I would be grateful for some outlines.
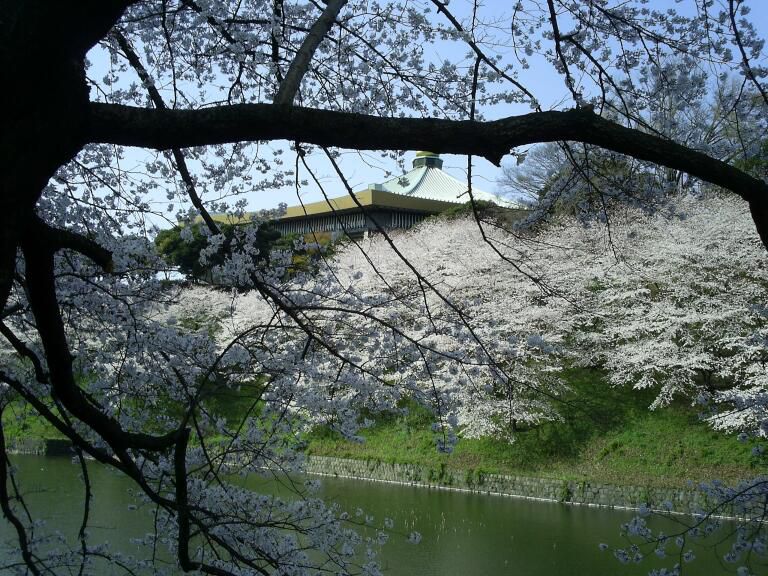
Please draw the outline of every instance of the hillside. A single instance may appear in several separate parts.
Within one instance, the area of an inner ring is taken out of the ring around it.
[[[487,470],[601,479],[620,482],[642,477],[646,483],[680,484],[692,476],[733,480],[761,471],[760,438],[738,443],[735,433],[758,434],[767,419],[759,391],[766,389],[765,351],[768,274],[764,255],[743,204],[715,197],[682,199],[651,216],[630,208],[611,213],[610,226],[562,218],[534,231],[504,230],[490,222],[484,225],[485,242],[475,222],[468,218],[433,220],[392,238],[399,255],[383,236],[340,246],[334,255],[319,259],[317,271],[277,281],[287,300],[303,306],[301,321],[327,335],[325,344],[347,350],[351,364],[323,356],[321,345],[308,346],[286,317],[286,330],[270,333],[268,342],[249,339],[254,326],[267,325],[279,312],[258,294],[221,291],[203,287],[171,289],[167,304],[149,313],[160,328],[169,324],[201,341],[213,335],[219,350],[240,354],[250,346],[267,354],[256,372],[237,373],[240,357],[230,360],[227,385],[222,378],[199,382],[200,407],[212,422],[221,416],[233,428],[258,405],[267,376],[285,388],[288,409],[303,415],[304,426],[287,432],[301,443],[309,440],[309,452]],[[16,417],[11,409],[4,416],[11,437],[56,435],[34,418]],[[172,415],[172,400],[154,392],[142,407],[158,413],[158,426]],[[202,352],[190,350],[183,362],[192,362]]]

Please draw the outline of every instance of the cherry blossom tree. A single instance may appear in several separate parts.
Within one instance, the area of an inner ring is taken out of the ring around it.
[[[479,343],[493,342],[493,354],[486,354],[485,386],[473,382],[467,371],[480,375],[477,365],[471,371],[465,357],[449,373],[449,380],[456,384],[452,397],[461,405],[458,424],[466,434],[499,435],[498,426],[511,419],[532,422],[557,415],[557,386],[545,389],[546,375],[562,369],[564,362],[605,369],[612,385],[654,389],[658,394],[650,409],[669,404],[675,398],[723,409],[708,418],[717,429],[757,432],[765,420],[765,406],[755,400],[765,388],[765,288],[768,283],[763,248],[742,205],[720,195],[689,196],[668,199],[666,208],[652,215],[635,208],[613,208],[611,236],[600,225],[585,226],[577,219],[566,215],[534,231],[510,231],[491,224],[484,243],[475,220],[430,221],[415,230],[397,236],[399,252],[446,295],[450,306],[436,299],[425,308],[421,292],[410,288],[410,272],[381,236],[373,239],[361,250],[349,247],[328,263],[336,277],[344,277],[356,293],[374,295],[380,288],[380,274],[389,280],[393,296],[379,304],[383,316],[397,316],[401,329],[420,327],[411,337],[417,341],[425,338],[423,317],[425,310],[444,321],[453,321],[459,328],[466,317],[479,340],[473,345],[470,332],[459,342],[449,345],[447,337],[439,348],[459,350],[472,357],[484,357]],[[505,402],[531,400],[530,390],[540,410],[510,408]],[[494,364],[494,356],[499,364],[514,364],[509,381]],[[500,258],[513,259],[521,268],[497,265]],[[465,316],[448,314],[453,305]]]
[[[345,434],[355,436],[359,410],[391,407],[407,392],[434,406],[443,449],[450,448],[450,424],[461,416],[450,397],[458,373],[491,398],[507,398],[507,409],[488,402],[490,413],[516,419],[552,416],[540,396],[557,396],[558,384],[528,373],[527,359],[551,355],[546,306],[528,297],[508,304],[539,312],[537,332],[524,337],[512,326],[497,351],[494,317],[478,323],[469,314],[487,292],[484,287],[444,286],[438,275],[421,271],[388,235],[383,241],[401,260],[398,269],[341,271],[283,282],[287,258],[269,272],[260,265],[255,226],[225,237],[211,211],[230,211],[242,217],[245,192],[266,192],[316,179],[316,162],[324,162],[348,189],[337,150],[397,152],[412,149],[468,155],[468,190],[471,197],[473,155],[496,163],[519,147],[546,141],[594,146],[683,173],[729,191],[747,206],[762,244],[768,247],[768,183],[744,170],[762,143],[744,137],[728,152],[682,140],[667,124],[649,125],[653,96],[646,78],[672,83],[671,65],[701,71],[703,87],[725,80],[738,83],[722,112],[738,130],[765,127],[766,71],[760,35],[750,22],[747,2],[691,0],[676,11],[633,2],[551,0],[483,6],[480,2],[339,0],[214,2],[207,0],[66,0],[0,1],[0,56],[5,73],[0,140],[0,331],[6,343],[1,373],[4,412],[23,402],[71,440],[81,462],[86,455],[127,475],[158,513],[158,534],[182,570],[211,574],[351,572],[376,573],[372,549],[335,510],[310,496],[290,502],[250,492],[230,482],[232,474],[301,468],[296,432],[320,414]],[[209,240],[201,263],[215,263],[217,281],[224,290],[252,290],[250,321],[238,324],[222,315],[169,314],[180,296],[157,279],[166,268],[149,239],[154,221],[201,217]],[[31,574],[86,570],[105,552],[88,541],[89,507],[86,503],[78,541],[67,554],[49,555],[22,511],[6,457],[0,458],[0,508],[18,534],[20,558]],[[479,261],[512,267],[546,297],[558,293],[557,281],[527,262],[523,248],[502,249],[479,220]],[[543,90],[527,80],[530,66],[561,78],[567,100],[547,110]],[[214,410],[216,395],[235,390],[251,399],[251,408],[235,423]],[[357,290],[349,275],[366,274],[378,290]],[[421,311],[411,325],[401,321],[407,310]],[[83,464],[85,502],[91,501],[86,468]],[[410,278],[412,294],[404,292],[403,274]]]
[[[654,389],[656,396],[652,410],[676,400],[698,405],[705,418],[717,429],[763,435],[766,424],[765,379],[765,303],[768,280],[763,249],[744,206],[733,199],[712,194],[670,198],[666,210],[650,215],[636,208],[611,211],[612,235],[600,226],[584,226],[582,220],[563,215],[534,231],[507,231],[488,221],[486,243],[474,219],[434,220],[395,236],[399,256],[383,235],[358,244],[349,244],[323,263],[324,272],[282,286],[285,294],[301,293],[315,323],[332,322],[335,342],[354,341],[356,361],[369,368],[384,367],[380,375],[397,388],[384,401],[368,399],[367,406],[393,410],[399,397],[415,398],[434,409],[437,447],[448,450],[455,436],[491,436],[513,441],[517,431],[557,417],[569,391],[557,376],[564,366],[578,364],[604,369],[612,385]],[[726,562],[760,562],[765,533],[762,528],[764,479],[759,477],[736,488],[702,486],[714,504],[672,537],[651,532],[645,514],[624,528],[631,537],[647,538],[645,545],[670,555],[677,535],[684,540],[708,534],[721,527],[717,514],[736,512],[745,520],[734,548],[727,553]],[[220,348],[270,313],[257,293],[226,294],[207,288],[183,291],[170,316],[215,325]],[[339,382],[333,382],[334,392],[323,399],[322,410],[303,414],[306,425],[325,424],[355,440],[360,423]],[[316,387],[332,380],[332,374],[321,372],[318,382],[305,373],[292,397],[316,393]],[[410,264],[438,290],[432,294],[413,287]],[[615,550],[619,560],[641,559],[640,547],[631,554],[625,549]],[[512,259],[522,267],[498,266],[499,257]],[[384,328],[392,338],[383,345],[377,336]],[[751,560],[742,553],[754,545],[756,553]],[[382,297],[382,277],[388,279],[386,297]],[[301,411],[300,402],[290,408]]]
[[[666,405],[676,395],[701,401],[722,400],[734,394],[747,394],[765,388],[764,351],[760,343],[765,337],[764,293],[766,265],[760,241],[747,227],[743,212],[727,199],[712,198],[705,201],[687,199],[676,204],[676,214],[669,219],[632,214],[632,225],[626,229],[614,220],[621,231],[614,235],[614,241],[621,259],[608,268],[593,271],[594,310],[599,310],[604,316],[597,329],[582,331],[582,344],[587,352],[582,357],[588,361],[597,360],[609,370],[611,380],[615,385],[630,384],[638,388],[651,387],[660,391],[654,405]],[[762,421],[747,409],[741,413],[715,418],[718,427],[743,429],[749,420],[753,429]],[[718,219],[701,210],[704,206],[718,213]]]
[[[562,214],[534,232],[504,230],[489,222],[485,244],[476,222],[470,219],[428,223],[397,238],[400,252],[459,306],[465,317],[452,319],[458,328],[465,319],[493,352],[481,350],[467,334],[457,345],[451,341],[463,332],[441,329],[441,350],[463,350],[470,355],[455,365],[453,357],[435,358],[430,365],[440,378],[421,390],[427,398],[434,386],[449,392],[443,409],[453,411],[451,424],[462,436],[489,436],[514,440],[515,425],[534,426],[543,420],[559,418],[558,411],[568,399],[566,385],[556,378],[564,366],[576,364],[604,370],[611,385],[654,390],[656,397],[648,408],[656,409],[675,401],[695,405],[715,429],[739,433],[739,438],[764,437],[768,428],[766,385],[766,310],[768,271],[763,248],[743,204],[717,193],[675,196],[652,215],[636,207],[612,206],[610,235],[601,225],[584,226],[583,220]],[[637,518],[622,528],[633,544],[613,551],[621,562],[640,562],[647,553],[671,560],[666,574],[681,573],[680,563],[694,560],[686,544],[729,527],[719,516],[731,514],[741,519],[722,561],[739,574],[758,573],[765,561],[765,477],[759,476],[730,488],[716,482],[698,486],[711,503],[689,519],[678,519],[678,532],[664,534],[653,530],[647,504]],[[380,236],[365,246],[364,255],[351,247],[333,259],[335,274],[349,270],[356,293],[376,292],[374,268],[398,285],[409,278],[408,270]],[[404,295],[378,304],[396,313],[402,327],[418,326],[424,312],[417,298],[409,308]],[[430,303],[429,310],[442,321],[450,320],[441,301]],[[523,268],[497,266],[498,259],[511,258]],[[765,445],[757,442],[752,453],[759,459]]]

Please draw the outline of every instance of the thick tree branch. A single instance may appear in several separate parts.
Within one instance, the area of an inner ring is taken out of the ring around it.
[[[81,57],[103,37],[131,4],[135,4],[139,0],[58,0],[54,2],[47,0],[29,0],[24,2],[9,2],[4,0],[1,4],[3,17],[0,27],[12,44],[26,44],[30,51],[39,51],[52,46],[57,46],[57,52],[48,54],[48,58]]]
[[[246,104],[194,110],[156,110],[117,105],[92,103],[89,140],[97,142],[158,149],[197,146],[255,140],[285,139],[324,146],[366,150],[429,149],[441,153],[470,154],[483,157],[497,165],[512,148],[541,142],[576,141],[591,144],[688,173],[700,179],[730,190],[749,201],[768,194],[768,184],[726,163],[671,141],[614,123],[597,115],[589,108],[560,111],[537,112],[486,122],[460,121],[426,118],[389,118],[299,107],[286,110],[271,104]]]
[[[112,272],[113,266],[112,253],[90,238],[69,230],[52,227],[35,216],[34,221],[34,233],[39,234],[38,239],[46,243],[52,250],[69,249],[79,253],[89,258],[106,272]]]
[[[190,560],[189,553],[190,525],[187,497],[187,485],[186,452],[190,433],[189,429],[183,429],[180,434],[179,440],[175,447],[174,456],[175,489],[178,508],[178,548],[177,553],[179,564],[184,571],[198,570],[199,564]]]
[[[293,102],[301,82],[310,64],[312,57],[322,41],[328,33],[347,0],[329,0],[321,15],[313,25],[305,38],[294,59],[291,63],[284,79],[281,83],[274,100],[275,104],[279,106],[290,106]]]
[[[22,246],[26,262],[26,269],[30,304],[35,318],[36,327],[45,351],[53,393],[74,416],[92,428],[117,452],[130,448],[135,448],[159,451],[165,450],[175,443],[176,433],[159,436],[124,431],[116,420],[112,419],[91,403],[75,381],[72,358],[67,341],[58,303],[53,272],[53,252],[45,242],[39,242],[37,238],[26,238]]]
[[[497,165],[512,148],[541,142],[574,141],[590,144],[687,173],[695,177],[734,192],[748,202],[758,232],[764,245],[768,248],[768,184],[724,162],[666,139],[618,124],[597,115],[588,107],[566,111],[537,112],[486,122],[444,120],[431,118],[390,118],[299,107],[286,108],[267,104],[245,104],[193,110],[156,110],[109,104],[92,103],[89,140],[95,142],[163,149],[257,140],[285,139],[324,146],[366,150],[429,149],[439,153],[469,154],[483,157]]]
[[[16,264],[17,244],[16,246],[15,230],[8,229],[7,227],[0,228],[0,310],[3,310],[5,315],[6,306],[12,290]]]

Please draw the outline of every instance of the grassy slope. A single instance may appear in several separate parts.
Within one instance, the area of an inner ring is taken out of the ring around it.
[[[5,436],[9,440],[38,439],[61,439],[65,437],[57,430],[45,420],[36,413],[32,408],[21,401],[13,401],[4,410],[2,416],[2,423]]]
[[[680,405],[652,412],[647,409],[652,395],[631,390],[609,388],[597,373],[585,370],[571,370],[566,374],[576,392],[569,405],[561,408],[565,421],[545,424],[535,429],[517,433],[516,442],[511,444],[490,439],[461,439],[451,455],[439,454],[435,449],[433,433],[429,431],[430,415],[417,409],[404,416],[381,418],[372,429],[364,431],[365,442],[361,444],[349,442],[320,429],[310,437],[308,449],[311,454],[418,464],[438,470],[442,467],[458,470],[469,470],[650,486],[685,486],[689,479],[704,480],[717,479],[733,482],[765,472],[765,465],[751,454],[751,443],[741,443],[731,434],[716,433],[700,421],[695,411],[688,406]]]
[[[564,421],[544,424],[534,429],[519,432],[513,444],[491,439],[461,439],[452,455],[439,454],[435,448],[435,435],[429,430],[433,417],[422,408],[412,407],[407,415],[380,415],[374,428],[363,431],[364,443],[349,442],[326,430],[315,430],[309,437],[307,450],[311,454],[417,464],[439,471],[443,468],[455,470],[513,474],[651,486],[685,486],[689,479],[704,480],[717,479],[733,482],[765,472],[768,467],[751,453],[752,443],[737,442],[735,435],[715,432],[699,420],[695,410],[683,404],[652,412],[646,408],[654,395],[627,389],[610,389],[598,372],[574,368],[565,374],[574,392],[568,404],[560,407]],[[4,411],[3,425],[8,439],[62,437],[56,430],[16,401]],[[234,424],[247,414],[261,388],[255,382],[253,386],[208,398],[209,407]]]

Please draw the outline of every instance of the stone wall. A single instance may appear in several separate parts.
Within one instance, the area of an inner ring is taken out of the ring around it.
[[[582,505],[636,509],[645,504],[655,510],[670,510],[682,513],[689,513],[707,509],[709,503],[702,493],[694,490],[625,486],[547,478],[538,478],[484,473],[479,470],[455,471],[442,466],[437,469],[413,465],[392,463],[370,460],[354,460],[328,457],[312,456],[307,459],[306,472],[312,474],[432,487],[501,495]]]
[[[74,454],[71,441],[67,439],[39,439],[27,438],[13,439],[7,440],[7,451],[12,454],[28,454],[53,456],[68,455],[70,456]]]
[[[690,513],[711,508],[710,503],[701,492],[693,490],[614,485],[590,482],[568,481],[560,479],[491,474],[478,470],[457,471],[449,469],[442,465],[438,468],[423,467],[418,465],[391,463],[374,460],[358,460],[316,456],[309,456],[304,471],[310,474],[448,489],[591,506],[634,509],[644,505],[656,510]],[[14,453],[48,455],[72,455],[71,443],[67,440],[45,440],[17,439],[8,441],[9,452]],[[728,515],[730,510],[723,510],[723,515]]]

